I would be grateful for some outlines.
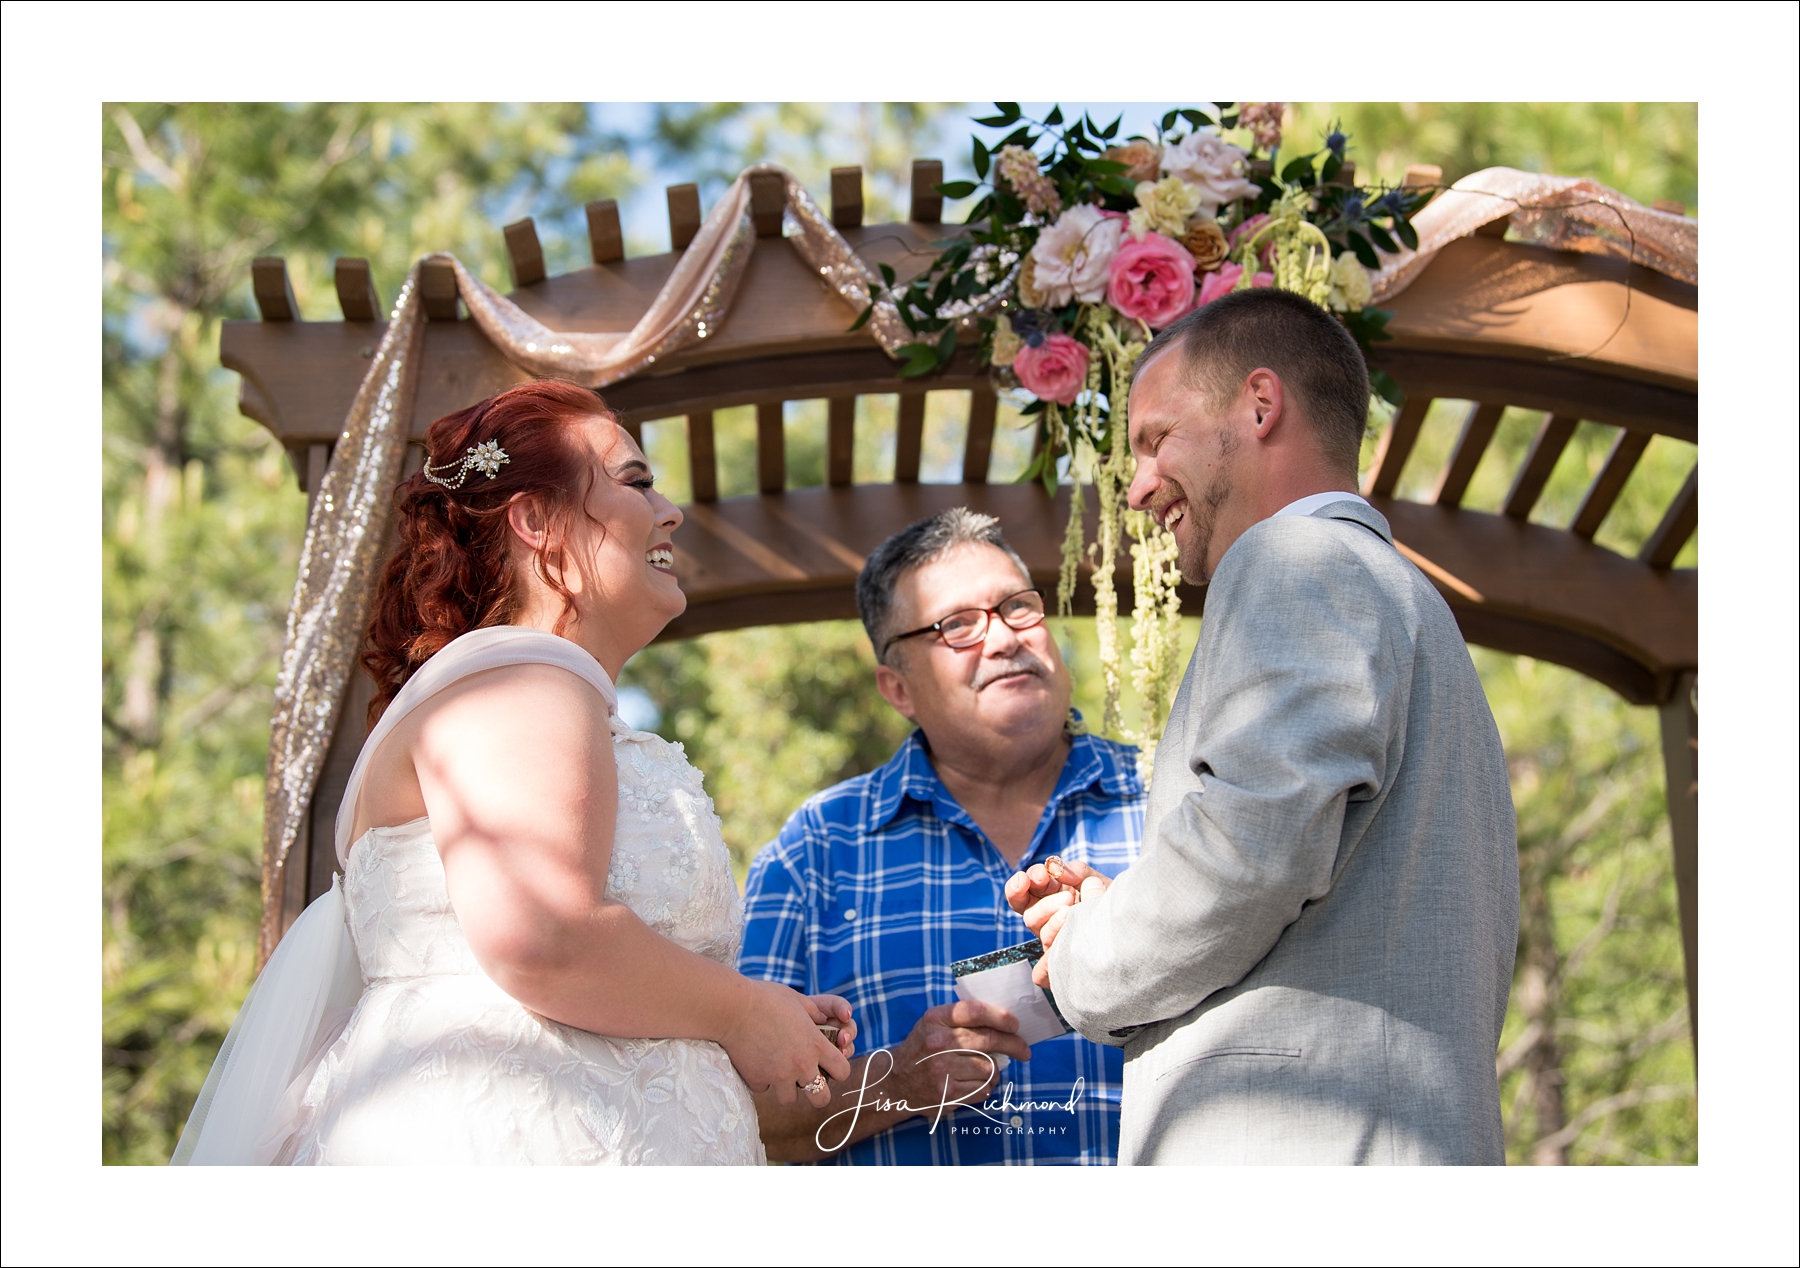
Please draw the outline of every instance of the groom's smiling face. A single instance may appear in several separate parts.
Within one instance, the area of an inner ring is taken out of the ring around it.
[[[920,725],[935,746],[954,737],[977,743],[1035,738],[1048,729],[1061,730],[1071,700],[1068,675],[1046,622],[1016,631],[997,618],[990,618],[985,640],[970,647],[954,650],[933,634],[897,642],[877,672],[878,688],[894,708]],[[905,630],[927,626],[960,609],[991,609],[1032,584],[1005,553],[984,543],[960,546],[941,558],[906,572],[894,589],[893,629]]]

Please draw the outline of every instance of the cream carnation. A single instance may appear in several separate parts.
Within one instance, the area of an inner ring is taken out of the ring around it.
[[[1170,175],[1178,177],[1199,191],[1199,208],[1214,216],[1222,204],[1253,195],[1257,188],[1242,176],[1246,152],[1221,140],[1215,128],[1198,128],[1177,145],[1164,148],[1161,168]]]
[[[1328,301],[1329,307],[1336,311],[1360,311],[1372,301],[1373,293],[1367,270],[1351,253],[1345,252],[1334,261],[1329,274],[1330,291]]]
[[[1135,193],[1139,205],[1129,213],[1130,236],[1141,241],[1147,232],[1157,232],[1176,241],[1182,239],[1186,232],[1187,221],[1199,207],[1201,195],[1199,190],[1173,175],[1156,182],[1144,181],[1136,186]]]
[[[1033,264],[1033,286],[1048,307],[1062,307],[1073,299],[1091,303],[1104,299],[1110,278],[1109,267],[1122,239],[1123,220],[1105,216],[1099,208],[1085,203],[1066,210],[1053,225],[1042,231],[1029,256]]]

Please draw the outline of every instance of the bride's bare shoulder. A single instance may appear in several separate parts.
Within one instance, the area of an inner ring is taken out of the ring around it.
[[[571,731],[586,732],[597,726],[604,732],[609,711],[606,701],[591,683],[569,669],[546,663],[523,663],[484,670],[457,681],[420,706],[420,734],[449,727],[472,725],[494,733],[532,732],[549,739]]]

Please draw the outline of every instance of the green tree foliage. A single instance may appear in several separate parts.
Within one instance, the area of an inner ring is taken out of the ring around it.
[[[585,263],[584,200],[626,196],[652,168],[716,187],[758,157],[786,162],[823,198],[828,167],[861,161],[868,175],[869,221],[904,218],[911,157],[938,153],[955,170],[962,125],[951,107],[923,105],[717,105],[656,107],[643,135],[617,136],[582,106],[129,106],[103,110],[103,1085],[102,1159],[115,1163],[164,1162],[253,973],[262,783],[272,685],[306,506],[279,446],[235,409],[236,378],[217,366],[219,321],[250,315],[249,259],[285,255],[304,317],[335,319],[331,258],[366,255],[387,299],[424,251],[451,249],[492,285],[510,288],[498,225],[532,214],[553,272]],[[1697,1157],[1697,1131],[1655,717],[1568,670],[1475,650],[1508,750],[1520,823],[1524,907],[1519,974],[1500,1056],[1510,1155],[1517,1162],[1683,1162]],[[624,672],[661,710],[660,732],[686,745],[720,811],[739,872],[807,794],[884,761],[911,728],[875,695],[871,650],[854,621],[722,633],[647,649]],[[1398,180],[1407,163],[1438,162],[1449,179],[1493,162],[1597,178],[1639,198],[1692,200],[1697,151],[1693,106],[1295,105],[1287,123],[1295,137],[1340,119],[1356,145],[1362,179]],[[1643,540],[1694,459],[1693,447],[1658,440],[1597,538],[1627,553]],[[1533,518],[1566,524],[1611,435],[1583,423]],[[1469,506],[1497,508],[1538,419],[1512,410],[1469,490]],[[855,478],[892,478],[893,398],[859,401]],[[823,483],[824,404],[796,402],[786,410],[791,482]],[[962,424],[942,393],[927,408],[925,479],[957,479]],[[1429,419],[1401,488],[1425,487],[1455,437],[1455,405],[1443,404]],[[1057,632],[1077,677],[1077,704],[1097,716],[1093,622],[1079,620]],[[668,492],[685,501],[685,439],[673,422],[646,425],[646,445]],[[721,474],[754,469],[728,455],[753,451],[753,419],[720,418]],[[1003,426],[992,478],[1009,479],[1029,456]]]

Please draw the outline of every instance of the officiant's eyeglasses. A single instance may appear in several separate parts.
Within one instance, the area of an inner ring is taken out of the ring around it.
[[[1042,592],[1034,588],[1011,594],[991,609],[972,608],[955,611],[930,625],[894,636],[887,641],[882,650],[882,658],[895,642],[921,635],[935,633],[952,649],[963,649],[982,643],[988,634],[991,617],[998,616],[1011,630],[1022,631],[1042,623],[1046,616]]]

